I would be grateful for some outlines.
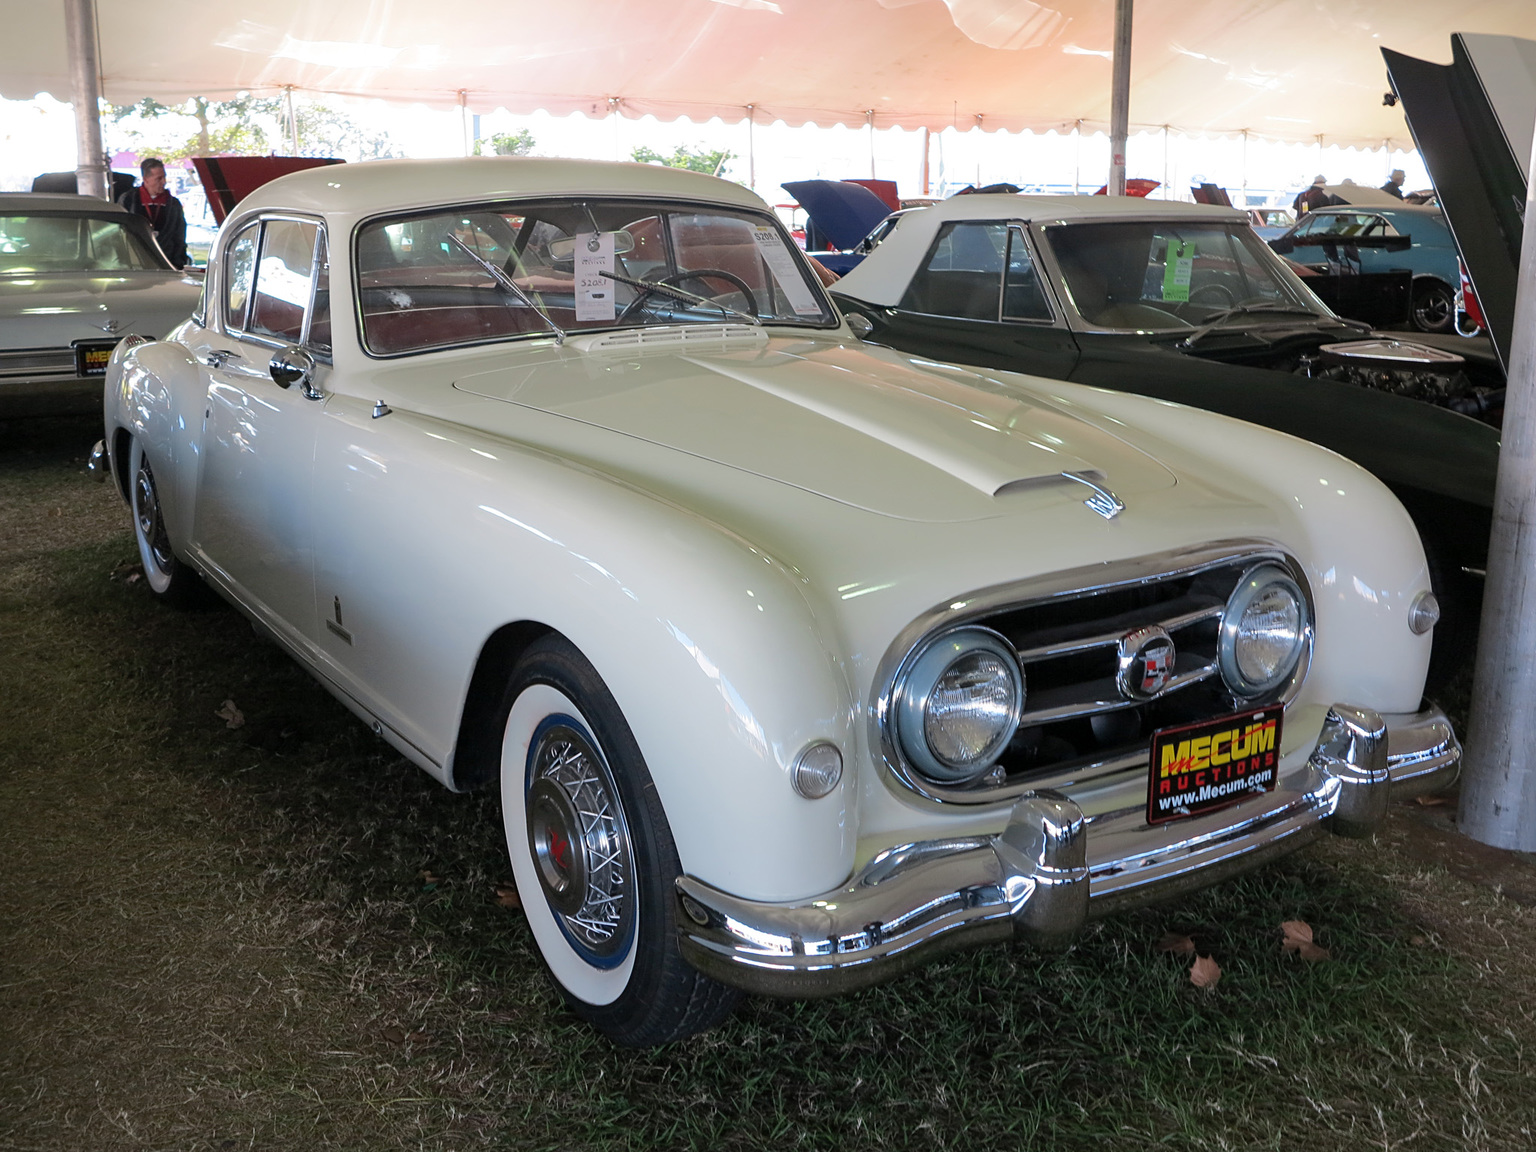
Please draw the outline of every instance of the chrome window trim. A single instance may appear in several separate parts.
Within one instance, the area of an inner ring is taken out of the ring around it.
[[[985,627],[986,617],[1053,601],[1063,602],[1110,591],[1190,576],[1220,566],[1241,565],[1245,573],[1261,563],[1276,563],[1288,571],[1302,591],[1308,612],[1307,634],[1294,673],[1272,702],[1285,706],[1294,699],[1309,670],[1314,638],[1315,601],[1301,566],[1279,543],[1261,538],[1238,538],[1132,558],[1107,565],[1093,565],[995,586],[954,597],[918,616],[897,635],[882,658],[873,680],[867,714],[869,748],[877,751],[886,782],[909,800],[914,795],[941,805],[981,806],[1010,802],[1027,791],[1043,788],[1060,789],[1146,765],[1144,753],[1108,758],[992,788],[949,788],[924,780],[903,757],[895,733],[895,688],[915,655],[938,634],[972,623]],[[1164,688],[1159,697],[1209,676],[1186,676]],[[1252,701],[1234,696],[1233,712],[1252,705]]]
[[[259,265],[264,246],[267,222],[277,220],[314,224],[317,228],[316,239],[311,251],[312,259],[309,293],[298,345],[311,353],[317,361],[328,364],[333,363],[333,350],[320,351],[310,347],[309,340],[316,292],[318,265],[315,261],[321,245],[326,244],[329,257],[327,221],[321,216],[289,211],[255,210],[237,218],[228,234],[230,239],[219,247],[217,286],[211,290],[219,301],[217,331],[229,339],[270,349],[275,351],[294,346],[294,342],[253,332],[247,328],[259,282]],[[228,323],[223,295],[226,254],[233,241],[252,224],[258,225],[256,253],[258,275],[254,275],[241,326],[233,329]],[[216,262],[210,257],[210,276]]]

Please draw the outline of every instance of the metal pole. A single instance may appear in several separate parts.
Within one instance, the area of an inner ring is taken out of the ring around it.
[[[299,155],[299,138],[297,120],[293,100],[293,87],[289,85],[284,85],[284,107],[288,140],[289,154],[295,156]]]
[[[870,179],[876,179],[875,141],[874,128],[874,109],[866,111],[866,121],[868,132],[870,167]]]
[[[1115,29],[1112,59],[1111,126],[1111,161],[1107,190],[1109,195],[1124,196],[1126,187],[1126,152],[1128,136],[1130,71],[1130,58],[1132,39],[1132,0],[1116,0]]]
[[[461,118],[461,141],[463,154],[467,157],[473,154],[470,140],[466,90],[460,89],[457,94]]]
[[[1528,179],[1513,331],[1485,590],[1458,818],[1459,829],[1475,840],[1506,849],[1536,852],[1536,536],[1530,529],[1536,521],[1536,180]],[[1527,172],[1536,176],[1536,144],[1533,140],[1533,165]]]
[[[930,154],[931,150],[930,129],[925,126],[922,130],[922,146],[923,150],[921,170],[921,195],[927,197],[930,192]]]
[[[748,151],[749,169],[749,188],[755,191],[756,186],[755,169],[754,124],[755,106],[751,104],[746,106],[747,118]]]
[[[104,152],[100,118],[100,92],[94,0],[65,0],[66,45],[70,60],[73,108],[75,117],[77,141],[77,192],[82,195],[110,199],[109,169]]]

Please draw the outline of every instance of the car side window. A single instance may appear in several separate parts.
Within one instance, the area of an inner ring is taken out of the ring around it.
[[[1005,222],[949,222],[942,227],[926,260],[912,280],[900,305],[902,309],[928,314],[985,320],[998,320],[1009,229]]]
[[[230,330],[238,331],[244,328],[256,266],[256,254],[260,231],[260,222],[254,222],[241,231],[230,244],[226,252],[224,273],[225,295],[225,324]]]
[[[267,221],[262,239],[248,330],[254,334],[293,343],[302,340],[305,315],[311,296],[317,225],[310,221],[274,219]]]
[[[1004,319],[1038,321],[1052,319],[1052,314],[1022,228],[1014,226],[1008,229],[1008,256],[1005,274],[1002,315]]]

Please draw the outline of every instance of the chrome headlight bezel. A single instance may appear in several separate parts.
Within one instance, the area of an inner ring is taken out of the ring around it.
[[[1218,663],[1222,679],[1235,696],[1250,700],[1274,693],[1290,682],[1302,666],[1311,644],[1313,621],[1310,599],[1297,580],[1287,568],[1272,562],[1264,562],[1248,570],[1230,595],[1219,626],[1217,647]],[[1253,679],[1242,670],[1238,649],[1241,640],[1240,629],[1243,616],[1259,597],[1273,588],[1279,588],[1289,595],[1296,607],[1298,621],[1289,655],[1279,663],[1271,676],[1261,681]]]
[[[939,785],[962,785],[980,777],[997,762],[1017,729],[1026,693],[1024,674],[1011,645],[1001,634],[987,628],[969,625],[942,632],[914,651],[897,676],[892,697],[892,715],[897,745],[908,764],[923,777]],[[964,763],[941,755],[932,748],[926,729],[931,699],[944,676],[959,662],[978,653],[987,653],[1003,665],[1011,681],[1012,692],[1007,718],[979,755]]]

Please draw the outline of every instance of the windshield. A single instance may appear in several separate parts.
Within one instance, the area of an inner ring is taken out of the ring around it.
[[[137,236],[117,220],[75,215],[0,215],[0,274],[20,274],[85,271],[164,270],[167,264]]]
[[[1214,221],[1184,223],[1144,222],[1058,224],[1044,229],[1076,310],[1091,328],[1178,331],[1221,320],[1234,324],[1253,323],[1253,315],[1291,311],[1327,317],[1332,314],[1247,226]]]
[[[356,252],[358,288],[366,347],[384,355],[534,335],[680,323],[759,323],[832,326],[837,320],[799,255],[770,216],[742,209],[628,200],[564,199],[452,209],[370,222],[358,232]]]

